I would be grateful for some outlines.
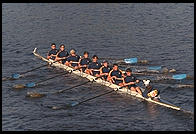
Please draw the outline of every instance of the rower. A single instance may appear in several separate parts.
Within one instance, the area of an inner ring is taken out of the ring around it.
[[[65,64],[65,65],[73,67],[76,69],[78,68],[78,64],[79,62],[80,56],[75,53],[77,52],[73,49],[71,50],[70,51],[70,55],[69,55]]]
[[[118,67],[118,64],[113,64],[113,67],[111,71],[109,72],[107,80],[112,83],[116,84],[117,85],[121,85],[123,81],[124,73],[123,75],[122,69],[121,71]]]
[[[69,55],[67,51],[66,52],[64,48],[65,48],[64,44],[63,43],[61,46],[60,44],[60,49],[58,53],[57,54],[55,61],[59,61],[60,59],[60,63],[64,64],[66,61],[66,59],[68,56]]]
[[[47,59],[50,59],[55,60],[56,56],[56,55],[58,52],[58,50],[56,48],[56,44],[54,43],[51,44],[51,49],[48,53],[47,55]]]
[[[91,61],[90,57],[89,59],[89,54],[86,50],[83,55],[84,56],[80,58],[79,61],[79,67],[81,72],[85,72],[85,71],[87,67]]]
[[[123,85],[121,86],[125,86],[132,91],[138,92],[141,96],[142,94],[142,92],[141,89],[135,84],[141,82],[137,79],[136,78],[136,77],[132,75],[132,71],[129,67],[127,70],[126,68],[126,73],[124,78],[123,79]]]
[[[107,60],[103,61],[103,64],[101,68],[100,69],[100,75],[102,79],[107,80],[108,75],[111,70],[111,68],[109,66],[107,61],[105,61]]]
[[[86,73],[94,76],[99,77],[100,71],[99,69],[101,68],[101,65],[98,61],[97,63],[98,57],[99,56],[94,55],[92,58],[92,62],[90,63],[88,67],[85,71]]]
[[[151,87],[150,80],[143,80],[143,82],[145,86],[146,89],[145,89],[144,93],[145,97],[150,98],[153,100],[159,101],[160,99],[160,92],[157,88],[156,90],[152,85]]]

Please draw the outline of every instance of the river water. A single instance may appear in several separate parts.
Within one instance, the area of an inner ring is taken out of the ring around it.
[[[91,56],[95,54],[101,57],[117,58],[120,59],[132,57],[149,60],[152,64],[164,66],[170,68],[175,68],[180,73],[184,73],[194,76],[194,4],[190,3],[133,3],[113,3],[109,4],[103,3],[96,4],[84,3],[69,4],[55,3],[3,3],[2,10],[2,76],[9,76],[13,73],[26,71],[44,64],[44,62],[33,56],[32,52],[35,47],[39,48],[37,52],[43,56],[49,51],[51,42],[55,42],[58,46],[63,43],[65,44],[67,51],[74,47],[80,55],[85,51],[89,51]],[[60,68],[45,67],[27,74],[26,77],[13,81],[2,81],[2,130],[20,131],[23,130],[51,130],[64,131],[68,130],[129,131],[154,131],[158,130],[163,131],[167,130],[172,131],[190,131],[194,130],[194,119],[188,115],[181,112],[150,103],[125,94],[112,93],[95,99],[67,110],[52,110],[42,105],[50,105],[59,106],[86,99],[105,92],[111,90],[110,88],[96,84],[90,83],[73,89],[58,95],[48,95],[42,98],[29,98],[25,97],[28,92],[51,92],[73,86],[87,80],[74,75],[73,74],[55,78],[46,82],[35,88],[27,88],[17,91],[10,87],[16,84],[23,84],[34,81],[34,82],[54,76],[57,73],[64,72]],[[176,105],[194,112],[194,88],[167,88],[156,83],[161,92],[161,97]],[[194,80],[188,82],[193,84]]]

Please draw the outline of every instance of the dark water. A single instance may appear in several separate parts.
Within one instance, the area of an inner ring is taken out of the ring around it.
[[[190,75],[194,75],[194,49],[194,5],[190,3],[172,4],[130,4],[64,4],[32,4],[3,4],[2,9],[2,41],[2,70],[3,76],[9,76],[13,73],[18,72],[22,72],[44,64],[42,61],[34,57],[32,52],[35,47],[38,47],[38,51],[41,55],[45,56],[50,47],[50,43],[55,42],[58,46],[62,43],[66,44],[66,49],[76,48],[80,55],[85,51],[89,51],[91,56],[95,54],[101,57],[120,58],[135,57],[150,60],[152,64],[161,65],[170,68],[174,68],[180,73],[186,73]],[[10,87],[16,84],[23,84],[32,81],[38,81],[52,76],[63,70],[46,67],[28,74],[26,77],[15,81],[9,81],[3,82],[2,89],[2,130],[104,130],[127,130],[131,131],[172,130],[194,130],[194,119],[183,113],[143,101],[128,95],[112,93],[85,103],[68,110],[53,110],[46,108],[40,105],[54,105],[58,106],[85,99],[105,92],[111,90],[110,88],[96,84],[87,84],[71,90],[59,95],[51,95],[38,99],[25,98],[27,91],[46,92],[55,91],[81,83],[85,82],[85,79],[72,75],[65,77],[59,77],[46,82],[35,88],[28,88],[18,91],[14,90]],[[159,86],[162,93],[161,97],[171,102],[176,105],[194,112],[194,88],[183,89],[167,88]]]

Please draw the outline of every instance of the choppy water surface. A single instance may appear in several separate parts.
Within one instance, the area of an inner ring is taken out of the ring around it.
[[[121,58],[136,57],[149,60],[152,64],[165,66],[169,68],[175,68],[180,73],[186,73],[190,75],[194,75],[194,49],[194,5],[190,3],[174,4],[144,4],[140,3],[134,4],[79,4],[54,4],[32,4],[28,3],[24,4],[6,4],[4,3],[2,7],[2,56],[2,72],[3,76],[9,76],[13,73],[18,72],[22,72],[44,64],[44,62],[34,57],[32,52],[35,47],[38,47],[38,52],[45,57],[51,43],[54,42],[59,46],[63,42],[66,46],[67,51],[74,47],[80,55],[85,51],[89,51],[91,56],[96,53],[99,57]],[[46,67],[28,74],[26,77],[15,81],[5,81],[2,85],[2,130],[127,130],[131,131],[172,130],[194,130],[194,119],[183,113],[143,101],[128,95],[112,93],[67,110],[52,110],[40,105],[58,105],[68,104],[74,101],[79,101],[105,92],[111,90],[110,88],[96,84],[87,84],[76,88],[59,95],[51,95],[38,99],[26,98],[25,96],[28,91],[45,92],[55,91],[81,83],[85,82],[85,79],[72,75],[58,77],[46,82],[35,88],[28,88],[18,91],[9,88],[15,84],[22,84],[50,77],[63,70]],[[173,88],[167,88],[157,85],[161,92],[161,97],[171,102],[176,105],[192,111],[194,111],[194,88],[177,89]]]

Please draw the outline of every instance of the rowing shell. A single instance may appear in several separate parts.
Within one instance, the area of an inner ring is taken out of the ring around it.
[[[117,85],[106,81],[101,79],[95,79],[97,78],[93,76],[79,71],[80,70],[75,70],[72,68],[57,62],[53,64],[54,60],[49,60],[43,57],[36,52],[37,48],[35,48],[33,52],[33,54],[42,60],[47,62],[53,66],[64,69],[64,70],[69,71],[70,71],[75,74],[82,77],[89,79],[91,81],[93,81],[111,88],[114,90],[118,91],[116,92],[126,93],[132,96],[134,96],[138,98],[140,98],[149,102],[150,102],[163,106],[173,109],[178,110],[178,111],[182,110],[181,108],[174,105],[162,102],[155,101],[150,99],[151,98],[146,98],[142,96],[138,93],[134,91],[131,91],[126,88],[119,88],[121,87]]]

